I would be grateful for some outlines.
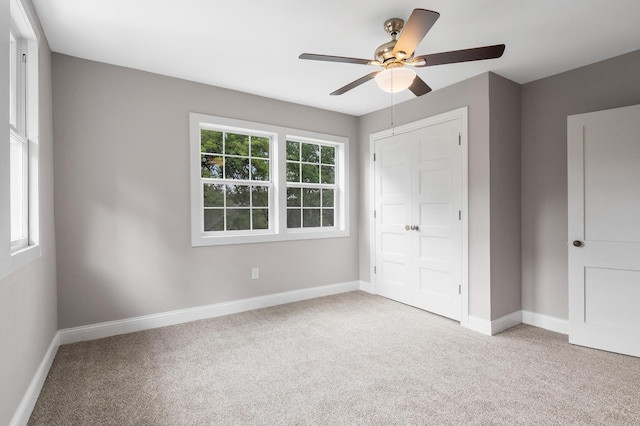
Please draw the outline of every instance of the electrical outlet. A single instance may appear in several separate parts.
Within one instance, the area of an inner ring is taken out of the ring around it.
[[[259,268],[257,267],[253,267],[251,271],[251,278],[255,280],[259,278]]]

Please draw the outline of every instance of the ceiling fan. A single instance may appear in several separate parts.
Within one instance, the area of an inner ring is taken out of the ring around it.
[[[406,24],[399,18],[391,18],[384,22],[384,30],[391,35],[392,40],[379,46],[375,51],[374,60],[305,53],[300,55],[299,59],[349,63],[382,67],[384,70],[372,72],[356,80],[333,92],[329,95],[340,95],[374,78],[381,90],[393,93],[399,92],[407,88],[417,96],[424,95],[432,90],[415,72],[411,67],[423,67],[462,62],[497,58],[501,57],[505,48],[503,44],[416,56],[413,52],[440,16],[438,12],[422,9],[414,9]]]

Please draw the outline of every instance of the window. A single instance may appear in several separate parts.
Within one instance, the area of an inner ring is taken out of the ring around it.
[[[348,236],[347,161],[347,138],[206,115],[190,113],[191,150],[191,200],[192,246],[246,243]]]
[[[286,144],[287,160],[286,165],[287,187],[287,229],[318,227],[326,228],[335,226],[335,195],[336,191],[335,176],[335,161],[336,149],[333,145],[302,142],[288,140]]]
[[[32,26],[33,19],[19,0],[10,0],[10,24],[8,49],[3,51],[9,58],[9,72],[8,79],[9,91],[8,128],[1,151],[2,156],[9,159],[0,169],[0,223],[9,229],[0,231],[1,237],[9,239],[0,250],[0,278],[4,277],[40,256],[38,214],[38,48],[38,41]]]

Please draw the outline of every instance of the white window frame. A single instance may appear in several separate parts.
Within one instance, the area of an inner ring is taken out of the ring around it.
[[[190,112],[190,171],[191,193],[191,231],[192,247],[207,246],[327,238],[348,237],[349,231],[348,168],[348,138],[340,136],[324,134],[266,124]],[[270,168],[271,184],[269,194],[269,230],[205,232],[203,228],[203,184],[206,179],[201,178],[201,160],[200,129],[218,130],[271,137]],[[286,180],[286,140],[292,140],[310,143],[330,144],[336,147],[335,223],[333,227],[287,229]]]
[[[5,74],[1,73],[0,81],[10,92],[6,98],[16,99],[15,108],[11,107],[8,102],[3,107],[2,132],[5,136],[0,147],[0,208],[0,279],[14,272],[39,258],[41,254],[39,239],[39,175],[38,168],[39,150],[38,58],[39,35],[30,9],[23,4],[21,0],[10,0],[10,18],[9,37],[16,40],[5,44],[8,50],[0,52],[4,55],[14,54],[16,59],[16,69]],[[11,190],[11,145],[20,147],[22,163],[18,171],[21,176],[23,184],[19,195]],[[11,207],[17,201],[22,203],[22,221],[23,235],[12,240],[11,223]]]

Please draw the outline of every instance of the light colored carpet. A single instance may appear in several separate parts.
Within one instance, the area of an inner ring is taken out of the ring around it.
[[[29,424],[35,425],[355,425],[359,424],[482,425],[552,424],[557,425],[640,425],[640,359],[569,345],[566,336],[522,324],[492,338],[462,328],[455,322],[376,296],[358,291],[218,318],[60,347]]]

